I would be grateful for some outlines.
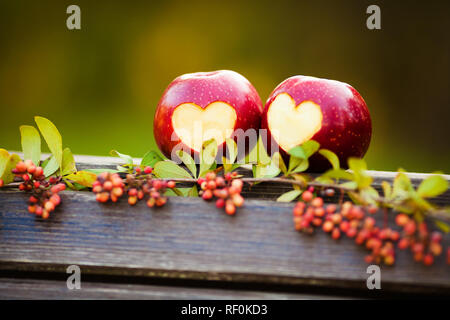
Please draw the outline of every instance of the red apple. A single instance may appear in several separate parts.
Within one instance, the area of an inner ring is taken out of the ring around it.
[[[204,141],[214,138],[217,142],[218,146],[223,148],[226,139],[232,137],[237,141],[249,129],[254,129],[256,134],[260,126],[262,112],[263,108],[261,100],[256,90],[248,80],[236,72],[225,70],[210,72],[202,72],[182,75],[175,79],[168,87],[159,101],[154,119],[154,133],[155,139],[162,153],[169,158],[177,157],[171,152],[180,148],[191,152],[193,156],[199,152]],[[251,147],[247,145],[244,154]]]
[[[262,119],[262,129],[267,129],[268,140],[267,147],[269,153],[273,153],[270,143],[279,148],[282,155],[287,158],[287,153],[290,149],[311,139],[320,143],[321,147],[331,150],[339,157],[342,167],[347,166],[347,158],[352,157],[363,157],[367,150],[371,139],[372,128],[370,115],[365,102],[361,96],[352,86],[338,81],[305,76],[294,76],[287,79],[277,86],[270,96],[266,103]],[[325,170],[331,166],[325,158],[317,154],[310,158],[310,171],[320,172]]]

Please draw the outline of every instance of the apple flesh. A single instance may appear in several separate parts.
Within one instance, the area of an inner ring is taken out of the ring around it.
[[[237,140],[243,135],[241,134],[249,129],[259,130],[263,108],[261,100],[256,90],[248,80],[236,72],[227,70],[220,71],[185,74],[175,79],[168,87],[159,101],[154,119],[154,134],[156,142],[164,155],[169,158],[175,157],[172,151],[176,148],[190,151],[192,156],[198,155],[204,141],[214,138],[219,146],[223,148],[226,139],[231,137]],[[247,145],[244,154],[252,147]]]
[[[333,151],[339,158],[342,167],[346,167],[348,157],[363,157],[369,147],[372,131],[371,118],[365,102],[361,96],[354,88],[347,84],[339,81],[303,76],[295,76],[285,80],[274,89],[266,103],[262,118],[262,129],[267,129],[268,140],[266,144],[267,151],[271,154],[278,148],[284,159],[288,158],[287,152],[292,148],[311,139],[320,143],[321,147]],[[310,158],[310,171],[323,172],[331,166],[322,155],[316,154]]]

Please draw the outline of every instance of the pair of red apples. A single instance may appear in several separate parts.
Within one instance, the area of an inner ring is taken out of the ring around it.
[[[286,160],[290,149],[311,139],[320,143],[321,147],[333,151],[339,157],[341,164],[345,166],[349,157],[363,157],[369,146],[372,131],[371,118],[365,102],[359,93],[351,86],[343,82],[306,76],[293,76],[280,83],[270,95],[264,108],[256,89],[245,77],[233,71],[222,70],[211,72],[202,72],[183,75],[177,78],[168,86],[159,102],[154,119],[154,136],[159,147],[165,156],[173,159],[175,155],[174,150],[182,149],[191,153],[192,156],[197,156],[202,147],[203,142],[213,138],[217,141],[218,146],[223,149],[227,138],[249,140],[249,132],[258,134],[264,131],[263,142],[269,154],[279,151]],[[317,153],[310,160],[310,171],[322,172],[331,166],[326,159]],[[246,143],[244,153],[248,152],[252,146]]]

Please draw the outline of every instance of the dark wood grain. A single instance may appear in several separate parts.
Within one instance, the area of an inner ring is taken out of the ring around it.
[[[27,213],[25,203],[26,195],[15,191],[2,191],[0,195],[0,270],[42,271],[63,273],[68,265],[75,264],[80,266],[83,273],[166,278],[190,279],[290,285],[297,286],[308,285],[341,288],[366,289],[366,265],[363,259],[366,252],[348,239],[341,239],[339,245],[322,232],[310,237],[293,231],[291,219],[291,205],[261,200],[249,200],[235,217],[230,217],[215,208],[212,203],[206,203],[196,198],[171,198],[166,207],[151,210],[142,203],[131,209],[124,201],[117,204],[102,205],[95,202],[93,193],[67,191],[63,193],[63,203],[50,220],[42,221]],[[413,291],[450,293],[450,269],[441,256],[435,265],[428,268],[412,262],[409,253],[402,252],[398,255],[396,267],[382,267],[382,284],[384,289],[400,292]]]
[[[11,299],[99,299],[126,299],[141,300],[145,299],[160,300],[185,299],[191,300],[195,299],[207,300],[211,299],[232,300],[259,300],[274,299],[278,300],[291,299],[301,300],[306,299],[339,299],[343,297],[333,296],[309,294],[281,293],[254,291],[181,287],[154,285],[103,283],[83,281],[80,290],[71,290],[67,289],[65,281],[32,279],[0,278],[0,300]]]

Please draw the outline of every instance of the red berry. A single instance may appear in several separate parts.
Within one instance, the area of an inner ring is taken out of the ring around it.
[[[107,191],[111,191],[113,187],[113,185],[111,181],[106,181],[103,185],[103,189]]]
[[[231,173],[226,173],[224,177],[225,177],[225,180],[230,181],[232,178]]]
[[[238,179],[234,179],[236,180],[233,180],[231,184],[232,186],[233,187],[239,190],[239,192],[242,190],[243,184],[242,180]]]
[[[136,188],[132,188],[128,190],[128,195],[131,196],[136,196],[137,194],[137,190]]]
[[[4,182],[1,178],[0,180],[0,187],[3,187],[4,186]]]
[[[174,188],[175,188],[176,184],[174,181],[168,181],[167,186],[167,187],[171,189]]]
[[[439,232],[436,231],[431,234],[431,241],[434,242],[441,242],[442,238],[442,234]]]
[[[399,249],[403,250],[409,247],[409,240],[406,238],[402,238],[398,243],[398,245]]]
[[[436,242],[432,242],[431,244],[430,242],[429,249],[430,251],[433,255],[438,256],[442,253],[442,248],[441,244]]]
[[[235,213],[236,209],[237,208],[233,205],[235,204],[229,203],[227,201],[225,208],[225,212],[229,215],[233,215]]]
[[[375,205],[370,205],[368,208],[368,212],[371,214],[375,214],[378,210],[378,207]]]
[[[337,208],[338,207],[334,204],[329,204],[326,208],[326,212],[331,214],[335,212],[336,212]]]
[[[146,166],[144,170],[144,173],[147,174],[151,174],[153,170],[152,167],[148,166]]]
[[[34,214],[36,211],[36,206],[34,205],[29,205],[28,208],[29,213]]]
[[[216,174],[213,172],[208,172],[205,176],[206,180],[209,181],[214,180],[216,178]]]
[[[137,201],[137,197],[135,196],[130,196],[128,199],[129,206],[130,205],[135,205]]]
[[[372,229],[374,227],[376,222],[374,218],[371,217],[367,217],[364,221],[364,227],[368,229]]]
[[[323,205],[323,199],[321,197],[317,197],[313,199],[311,203],[312,206],[317,207],[322,207]]]
[[[113,196],[114,195],[116,197],[121,197],[123,194],[123,189],[119,187],[114,187],[111,192]]]
[[[413,235],[415,233],[416,229],[416,223],[413,221],[408,221],[404,226],[404,230],[407,235]]]
[[[313,225],[317,227],[321,226],[322,224],[322,219],[320,218],[314,218],[312,222]]]
[[[15,169],[17,170],[17,173],[22,173],[26,171],[27,170],[27,166],[26,165],[23,161],[19,161],[16,165]]]
[[[37,206],[35,211],[36,215],[41,216],[43,212],[43,208],[41,206]]]
[[[60,196],[57,194],[53,194],[50,198],[49,200],[55,205],[53,206],[56,206],[60,204],[61,200]],[[49,211],[51,211],[50,209]]]
[[[153,187],[157,190],[161,188],[162,186],[162,181],[160,180],[153,180]]]
[[[336,240],[340,238],[340,230],[338,228],[334,228],[332,232],[332,238]]]
[[[346,235],[350,238],[351,238],[355,237],[357,233],[357,229],[352,227],[350,227],[346,233]]]
[[[53,211],[55,208],[55,206],[53,202],[49,201],[48,201],[46,202],[45,203],[44,208],[49,212]]]
[[[42,213],[42,217],[43,219],[47,219],[49,216],[49,212],[47,210],[43,210]]]
[[[312,200],[313,198],[313,193],[309,191],[304,191],[302,194],[302,200],[306,202],[308,202]]]
[[[401,213],[397,215],[395,219],[397,225],[400,226],[404,226],[408,223],[409,219],[409,217],[405,214]]]
[[[204,191],[202,195],[202,198],[205,200],[209,200],[211,199],[213,195],[211,190],[208,189]]]
[[[314,215],[318,217],[323,217],[325,214],[325,209],[322,207],[318,207],[320,208],[315,208],[314,211]]]
[[[29,175],[28,174],[24,174],[23,173],[22,178],[24,181],[29,181],[30,179]]]
[[[135,170],[136,174],[140,174],[142,170],[141,169],[140,167],[136,167]]]
[[[30,196],[29,201],[31,203],[37,203],[38,201],[38,199],[34,196]]]
[[[389,266],[394,264],[395,260],[394,256],[392,255],[388,255],[384,257],[384,263]]]
[[[33,184],[36,189],[40,187],[40,185],[41,185],[39,181],[34,181],[34,183]]]
[[[213,190],[216,188],[216,184],[215,181],[208,181],[207,184],[207,188]]]
[[[225,205],[225,200],[221,198],[220,198],[218,199],[217,199],[216,203],[216,207],[219,208],[223,208]]]
[[[429,253],[424,256],[423,261],[424,265],[429,266],[433,264],[434,260],[433,254]]]
[[[350,227],[350,225],[348,221],[342,221],[340,224],[340,228],[342,232],[347,233],[349,231]]]
[[[43,175],[43,168],[41,167],[36,167],[34,174],[34,177],[39,177]]]
[[[233,203],[236,207],[241,207],[244,203],[244,198],[238,194],[234,195],[233,195],[232,199]]]
[[[327,232],[331,232],[332,231],[334,226],[333,222],[329,221],[325,221],[323,224],[322,229],[323,227],[323,231]]]

